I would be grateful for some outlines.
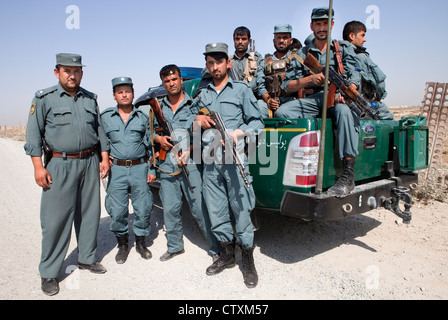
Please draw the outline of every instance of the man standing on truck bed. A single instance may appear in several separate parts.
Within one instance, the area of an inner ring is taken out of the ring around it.
[[[292,63],[286,74],[286,79],[282,85],[282,89],[289,93],[296,92],[303,89],[307,89],[304,98],[291,100],[280,107],[277,111],[276,116],[282,118],[314,118],[320,116],[323,103],[325,77],[323,73],[309,75],[308,69],[301,64],[298,59],[293,59]],[[327,191],[328,195],[343,197],[349,194],[355,187],[355,175],[354,171],[355,159],[358,154],[359,119],[346,104],[342,96],[338,93],[334,99],[334,108],[329,109],[336,120],[338,146],[339,155],[343,162],[343,171],[337,183]],[[317,8],[312,11],[310,26],[315,38],[310,44],[298,50],[298,55],[304,60],[309,52],[318,60],[321,65],[325,65],[327,45],[328,28],[333,28],[334,22],[328,26],[329,8]],[[359,86],[360,76],[356,70],[358,66],[353,47],[346,42],[333,41],[331,48],[330,66],[342,73],[346,73],[348,81],[354,86]]]
[[[354,46],[354,50],[359,63],[359,71],[361,75],[361,86],[360,93],[369,101],[373,101],[377,107],[379,120],[394,120],[394,116],[387,108],[386,104],[382,101],[387,95],[385,83],[386,76],[382,71],[371,59],[369,54],[363,46],[366,41],[365,35],[367,31],[366,27],[362,22],[356,21],[351,21],[345,25],[343,32],[343,39],[349,42]]]
[[[234,30],[233,37],[235,49],[235,54],[229,57],[232,64],[234,70],[237,75],[239,80],[248,83],[252,90],[255,96],[257,91],[257,82],[256,75],[258,67],[262,62],[264,60],[261,54],[255,51],[251,51],[249,47],[251,43],[251,32],[247,27],[241,26]]]
[[[203,133],[204,150],[203,154],[204,162],[203,182],[204,186],[204,197],[209,213],[212,226],[212,231],[220,243],[221,253],[219,257],[206,271],[206,275],[214,275],[235,266],[235,246],[234,231],[232,223],[232,212],[235,219],[235,233],[242,252],[243,268],[243,275],[246,286],[252,288],[258,284],[258,276],[255,268],[253,256],[254,248],[254,229],[250,215],[255,203],[255,195],[252,185],[247,187],[235,164],[224,161],[225,155],[231,153],[232,149],[223,151],[221,144],[222,138],[215,136],[216,130],[208,130]],[[245,136],[252,135],[264,127],[255,97],[247,84],[240,81],[234,81],[228,77],[227,69],[230,63],[228,56],[228,46],[223,43],[213,43],[207,45],[205,54],[206,66],[213,79],[201,92],[195,102],[196,109],[206,108],[221,115],[223,121],[235,143],[243,148]],[[196,120],[201,122],[202,129],[211,129],[215,124],[207,115],[197,115]],[[246,172],[248,174],[248,161],[246,156],[242,154]],[[226,145],[230,144],[227,140]]]

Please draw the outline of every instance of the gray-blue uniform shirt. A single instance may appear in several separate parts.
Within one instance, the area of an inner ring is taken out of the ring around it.
[[[230,61],[232,62],[233,67],[239,78],[239,80],[243,80],[243,75],[246,68],[247,62],[251,54],[251,50],[247,50],[247,52],[240,58],[235,54],[231,57]],[[249,83],[249,85],[251,88],[254,94],[257,94],[258,89],[257,88],[257,72],[259,66],[263,63],[264,59],[260,53],[256,52],[254,54],[254,58],[257,64],[257,69],[253,78]]]
[[[73,97],[69,94],[58,84],[58,85],[37,92],[33,100],[27,127],[27,141],[24,147],[27,155],[39,157],[42,156],[42,138],[44,138],[52,150],[57,152],[76,153],[87,150],[100,143],[101,147],[101,151],[109,151],[109,143],[105,134],[100,118],[100,114],[96,99],[96,95],[82,88],[80,88],[77,94]]]
[[[358,63],[356,59],[356,55],[353,48],[347,47],[343,45],[340,45],[341,55],[344,68],[348,81],[359,86],[360,82],[360,76],[358,71],[357,73]],[[310,75],[308,69],[303,66],[297,59],[293,58],[290,66],[286,73],[286,77],[281,86],[281,88],[287,93],[286,89],[291,80],[300,79]],[[322,52],[314,46],[314,40],[309,45],[301,48],[297,53],[302,59],[305,59],[308,53],[312,54],[319,62],[323,66],[325,66],[326,58],[326,50]],[[330,54],[330,66],[337,70],[337,62],[334,54]],[[333,43],[330,49],[334,52]],[[312,89],[314,86],[310,86]]]
[[[149,119],[147,115],[142,111],[133,107],[133,110],[126,123],[124,123],[118,111],[118,105],[107,109],[101,113],[101,117],[107,136],[110,140],[111,149],[110,154],[114,159],[127,160],[136,160],[144,158],[146,155],[151,153],[150,146],[150,140]],[[148,174],[155,175],[155,170],[151,168]]]

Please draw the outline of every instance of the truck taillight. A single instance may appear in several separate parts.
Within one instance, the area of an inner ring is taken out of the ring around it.
[[[312,187],[316,185],[319,151],[320,131],[309,131],[293,138],[290,143],[287,154],[283,179],[283,184],[285,185],[297,187]]]

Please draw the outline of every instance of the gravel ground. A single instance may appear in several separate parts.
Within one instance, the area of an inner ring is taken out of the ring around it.
[[[121,266],[115,263],[116,244],[114,236],[109,230],[110,219],[103,208],[98,238],[98,258],[109,272],[100,276],[76,268],[77,256],[74,232],[60,281],[60,294],[49,298],[41,292],[38,269],[41,247],[41,233],[39,217],[39,208],[41,191],[34,181],[33,170],[30,158],[25,155],[22,142],[0,138],[0,163],[4,178],[0,180],[1,227],[0,268],[0,299],[47,300],[127,299],[170,300],[285,300],[307,299],[368,300],[400,299],[423,300],[432,299],[443,300],[448,298],[448,231],[447,204],[436,202],[424,207],[413,206],[413,219],[410,225],[397,223],[397,217],[386,210],[376,210],[366,214],[339,221],[306,223],[292,218],[265,214],[258,216],[261,227],[255,234],[255,261],[259,276],[259,286],[249,290],[243,283],[240,252],[237,252],[237,267],[226,270],[217,276],[206,276],[205,270],[212,262],[206,251],[206,245],[194,224],[185,206],[183,210],[185,253],[167,262],[160,262],[159,257],[167,250],[161,208],[154,207],[151,220],[152,230],[148,243],[153,254],[152,260],[144,260],[132,249],[127,262]]]

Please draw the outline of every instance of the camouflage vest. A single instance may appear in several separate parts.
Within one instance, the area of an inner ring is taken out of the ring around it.
[[[271,96],[282,97],[289,97],[293,95],[288,94],[281,89],[280,87],[286,76],[286,72],[290,66],[292,59],[298,57],[297,50],[292,50],[286,58],[279,60],[273,60],[273,55],[265,55],[265,66],[266,88]]]

